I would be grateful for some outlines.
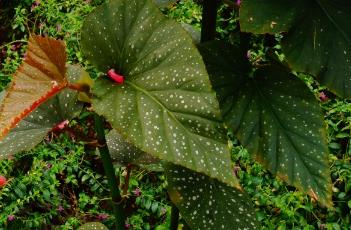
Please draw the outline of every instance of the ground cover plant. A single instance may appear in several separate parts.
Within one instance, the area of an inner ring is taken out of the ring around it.
[[[280,14],[286,6],[279,1],[267,9],[279,9],[273,14],[262,15],[254,10],[262,8],[261,1],[226,2],[221,6],[213,1],[172,3],[158,2],[167,16],[196,26],[180,25],[166,18],[152,1],[129,1],[115,0],[107,3],[73,1],[60,3],[58,11],[54,1],[29,1],[20,5],[8,15],[15,14],[13,28],[21,28],[12,34],[14,42],[4,43],[2,78],[5,86],[13,72],[13,80],[2,95],[1,122],[2,140],[0,144],[2,158],[9,158],[18,152],[27,151],[1,162],[3,175],[14,175],[14,182],[3,179],[1,198],[4,204],[2,219],[5,228],[15,229],[22,226],[29,228],[76,228],[84,222],[95,221],[82,228],[102,222],[110,228],[124,229],[177,228],[180,214],[182,227],[194,229],[252,229],[256,228],[279,229],[346,229],[350,222],[350,163],[350,108],[347,100],[339,99],[307,74],[313,75],[339,95],[348,97],[347,62],[326,62],[324,58],[339,49],[329,48],[314,31],[314,41],[304,43],[302,52],[308,61],[296,62],[294,30],[288,28],[303,17],[297,13],[285,20]],[[338,22],[342,23],[344,14],[340,6],[317,2],[327,15],[338,12]],[[323,23],[341,34],[340,47],[347,41],[347,34],[339,24],[332,20]],[[31,18],[31,35],[26,33],[26,17]],[[240,32],[239,22],[243,32],[271,33],[275,35],[257,35]],[[285,187],[282,181],[273,179],[275,174],[279,177],[294,187]],[[326,112],[328,129],[323,122],[323,108]],[[196,12],[195,17],[182,14],[189,11]],[[253,163],[248,154],[264,165]],[[302,5],[307,11],[316,5]],[[48,37],[65,38],[66,46],[62,41]],[[199,52],[192,42],[198,43],[200,36]],[[249,197],[257,207],[254,213]],[[20,64],[21,56],[26,50],[24,61]],[[338,72],[330,74],[338,63]],[[317,24],[315,31],[325,31]],[[318,60],[321,49],[327,49]],[[217,6],[220,16],[216,23]],[[120,165],[113,168],[112,160]],[[197,30],[202,23],[201,36]],[[269,170],[273,175],[263,171],[263,167]],[[318,22],[320,15],[316,14],[314,19]],[[145,175],[146,171],[159,171]],[[183,28],[192,34],[192,39]],[[323,101],[321,109],[318,99]],[[111,191],[112,200],[107,197]],[[44,138],[44,143],[36,147]]]

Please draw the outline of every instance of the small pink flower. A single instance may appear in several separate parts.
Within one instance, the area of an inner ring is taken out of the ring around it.
[[[104,213],[100,213],[102,214],[98,214],[97,219],[101,220],[102,221],[107,220],[109,217],[109,215]]]
[[[241,2],[241,0],[237,0],[236,3],[237,6],[240,6]]]
[[[11,222],[15,220],[15,216],[13,215],[9,215],[7,219],[9,219],[7,220]]]
[[[57,128],[62,130],[63,129],[70,123],[68,122],[70,121],[66,120],[62,122],[57,125]]]
[[[61,205],[59,205],[57,209],[58,212],[63,212],[64,210],[63,206]]]
[[[322,102],[326,102],[329,98],[328,97],[324,92],[320,92],[319,95],[319,97]]]
[[[124,82],[124,78],[123,76],[118,74],[119,73],[116,73],[114,69],[110,69],[107,74],[108,74],[109,78],[116,82],[118,84],[123,84]]]
[[[134,195],[136,195],[137,197],[141,196],[141,190],[138,188],[137,188],[133,191]]]

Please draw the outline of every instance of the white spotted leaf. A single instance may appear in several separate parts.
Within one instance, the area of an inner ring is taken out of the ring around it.
[[[167,7],[177,2],[177,0],[154,0],[155,3],[158,7],[163,8]]]
[[[135,164],[150,164],[157,163],[158,161],[159,160],[151,156],[137,148],[133,145],[125,141],[121,136],[116,130],[111,130],[106,136],[106,140],[112,160],[119,163],[124,164],[132,163]]]
[[[225,122],[232,129],[239,140],[259,162],[263,163],[271,172],[315,198],[323,204],[328,206],[332,205],[331,198],[331,182],[328,161],[328,150],[326,142],[326,131],[322,113],[317,100],[303,82],[285,68],[274,63],[257,69],[252,77],[248,77],[250,69],[239,48],[218,42],[212,42],[201,46],[201,51],[208,68],[209,73],[220,102]]]
[[[26,117],[0,141],[0,159],[7,158],[21,151],[27,151],[33,148],[42,141],[50,130],[56,125],[66,120],[70,120],[80,113],[83,107],[83,105],[77,102],[77,93],[71,90],[65,89],[49,100],[42,104]]]
[[[177,206],[182,216],[190,227],[194,230],[217,230],[222,229],[226,230],[245,229],[249,230],[254,229],[259,229],[252,203],[248,197],[241,191],[222,183],[203,174],[192,171],[180,166],[168,164],[165,168],[165,172],[168,183],[168,190],[171,201]]]
[[[336,0],[332,1],[328,0],[299,0],[295,1],[277,0],[264,1],[260,0],[246,0],[241,4],[240,13],[240,19],[241,29],[246,32],[261,33],[273,33],[286,32],[282,41],[282,50],[286,57],[287,62],[294,70],[311,74],[315,76],[321,83],[326,85],[335,93],[344,97],[351,98],[351,28],[349,24],[351,16],[351,1],[345,0]]]
[[[190,36],[175,22],[166,18],[154,4],[151,0],[114,0],[102,5],[86,18],[82,31],[82,50],[87,57],[102,73],[112,69],[125,77],[125,83],[121,85],[116,84],[104,76],[95,82],[93,88],[93,107],[97,113],[104,116],[121,135],[125,139],[141,150],[153,156],[206,174],[233,186],[239,187],[237,179],[233,176],[231,169],[230,155],[227,140],[226,131],[223,127],[218,102],[213,91],[201,56],[194,45]]]
[[[78,230],[109,230],[104,224],[97,222],[90,222],[88,223],[87,223],[79,227]]]

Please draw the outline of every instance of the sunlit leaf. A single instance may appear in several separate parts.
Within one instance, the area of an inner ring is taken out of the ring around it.
[[[67,75],[68,77],[70,82],[79,85],[79,87],[81,87],[86,91],[83,91],[79,92],[78,96],[78,100],[83,102],[90,103],[91,103],[91,99],[89,94],[90,90],[92,87],[94,82],[92,78],[90,77],[89,73],[84,70],[81,66],[77,65],[68,65],[67,71]]]
[[[105,77],[101,78],[95,82],[93,89],[93,106],[96,112],[104,116],[121,135],[125,139],[143,151],[155,157],[179,164],[218,179],[234,186],[239,186],[231,171],[230,153],[228,148],[226,132],[222,125],[219,107],[215,94],[212,90],[206,70],[201,57],[188,34],[175,22],[166,18],[150,0],[114,0],[97,8],[86,20],[83,27],[81,43],[85,56],[103,72],[113,69],[125,77],[125,82],[122,86],[117,84]]]
[[[14,75],[12,83],[6,91],[7,93],[0,106],[0,140],[9,132],[11,128],[15,127],[20,121],[22,119],[46,100],[67,86],[67,81],[65,77],[66,69],[66,59],[65,46],[63,41],[56,40],[45,37],[37,36],[34,35],[30,37],[29,42],[28,49],[25,55],[24,61],[20,66]]]
[[[202,45],[201,50],[221,105],[226,124],[233,129],[235,134],[241,142],[258,161],[263,163],[270,171],[327,205],[331,205],[331,184],[328,160],[328,150],[326,142],[326,131],[322,113],[317,100],[302,81],[292,74],[286,69],[276,64],[269,65],[259,68],[254,73],[252,78],[248,76],[251,71],[239,48],[217,42]]]
[[[79,227],[78,230],[109,230],[104,224],[97,222],[90,222],[88,223],[87,223]]]
[[[215,230],[222,229],[226,230],[231,229],[258,229],[258,224],[255,218],[255,214],[251,202],[243,192],[228,186],[203,174],[197,173],[180,166],[170,165],[165,166],[165,171],[169,187],[168,189],[171,200],[178,208],[182,216],[193,230]]]
[[[83,105],[77,102],[77,93],[71,90],[65,89],[50,100],[42,104],[25,118],[0,141],[0,159],[3,159],[22,151],[30,150],[43,140],[49,131],[56,125],[66,120],[70,120],[79,114],[82,109]]]
[[[303,0],[292,1],[280,0],[262,1],[264,0],[247,0],[242,3],[240,11],[240,21],[242,30],[247,32],[260,33],[268,33],[287,32],[282,42],[282,49],[288,62],[294,70],[310,73],[336,93],[345,97],[351,98],[351,28],[349,24],[351,16],[351,2],[346,0],[311,0],[307,1]]]

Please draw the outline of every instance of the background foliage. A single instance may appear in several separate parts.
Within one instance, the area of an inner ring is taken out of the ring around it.
[[[70,138],[68,133],[57,136],[52,136],[32,151],[18,155],[14,158],[0,162],[0,173],[9,179],[8,185],[0,189],[0,229],[47,229],[51,226],[58,229],[73,229],[87,221],[100,221],[109,226],[112,218],[106,204],[108,195],[101,165],[98,157]],[[351,101],[336,97],[308,76],[300,75],[320,102],[328,127],[328,138],[330,151],[329,160],[332,172],[334,208],[327,209],[321,207],[312,199],[270,175],[262,166],[253,162],[244,148],[237,144],[233,147],[232,158],[235,163],[234,170],[255,206],[258,219],[264,229],[348,229],[351,224],[351,139]],[[0,10],[0,18],[8,23],[0,30],[5,31],[0,38],[0,61],[0,87],[4,88],[11,79],[11,75],[19,65],[25,48],[29,31],[64,39],[67,44],[68,60],[72,63],[78,62],[85,66],[94,77],[94,70],[87,64],[82,56],[78,41],[80,37],[79,31],[84,17],[104,1],[100,0],[72,0],[68,1],[50,0],[12,1],[12,8],[6,11]],[[128,229],[166,229],[169,223],[170,208],[168,198],[164,195],[166,186],[164,178],[161,174],[140,169],[132,174],[127,194],[135,198],[128,213]],[[196,34],[200,28],[201,14],[201,6],[192,0],[183,0],[164,9],[164,13],[177,21],[192,25],[192,31]],[[218,38],[226,38],[233,42],[237,39],[234,32],[238,30],[236,12],[233,7],[222,4],[219,10],[217,33]],[[269,49],[267,47],[274,43],[274,52],[280,53],[279,37],[256,36],[252,41],[253,47],[249,56],[252,60],[263,61]],[[85,129],[82,121],[89,121],[89,113],[87,112],[69,126]],[[125,178],[125,168],[116,167],[117,171]],[[233,138],[234,143],[239,143]]]

